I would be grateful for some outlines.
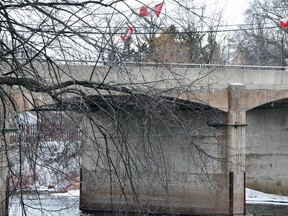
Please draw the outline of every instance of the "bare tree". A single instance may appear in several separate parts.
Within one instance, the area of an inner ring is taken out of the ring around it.
[[[286,30],[279,26],[279,21],[286,16],[287,10],[287,6],[285,1],[278,0],[272,1],[267,1],[253,0],[250,4],[245,14],[246,18],[245,23],[242,27],[242,33],[236,32],[234,39],[234,45],[236,49],[235,58],[235,64],[258,65],[270,65],[285,66],[285,57],[287,53],[287,49],[285,45],[287,43]]]
[[[154,37],[149,40],[148,54],[151,53],[155,56],[151,57],[154,61],[161,61],[162,58],[166,62],[179,62],[203,64],[211,64],[215,63],[220,64],[224,64],[220,52],[220,41],[216,34],[221,21],[221,16],[222,12],[214,10],[209,12],[207,12],[205,3],[194,1],[182,1],[179,6],[179,2],[175,2],[175,11],[171,14],[175,13],[174,18],[174,24],[162,30],[163,34],[157,37]]]
[[[134,204],[136,212],[151,213],[145,204],[147,200],[141,200],[141,185],[159,185],[157,193],[165,195],[161,201],[170,204],[170,183],[178,178],[173,170],[177,169],[164,150],[167,137],[172,139],[176,149],[181,149],[185,158],[195,170],[190,170],[198,181],[203,181],[219,192],[221,186],[212,184],[208,173],[216,172],[221,166],[214,161],[226,161],[216,153],[223,150],[219,143],[217,130],[202,122],[204,117],[213,122],[223,121],[223,113],[210,108],[183,101],[177,98],[182,92],[193,89],[195,83],[200,82],[199,73],[196,80],[187,81],[187,70],[177,73],[167,66],[167,74],[155,78],[152,74],[142,70],[140,61],[147,60],[145,51],[165,24],[162,17],[140,18],[138,12],[141,3],[133,6],[125,0],[101,1],[15,1],[0,1],[0,65],[1,69],[0,84],[2,115],[1,122],[4,139],[2,156],[8,166],[12,188],[11,195],[16,194],[19,198],[23,215],[29,215],[29,204],[25,198],[24,189],[33,189],[38,190],[40,185],[64,191],[72,181],[80,181],[75,170],[82,168],[83,174],[104,185],[99,190],[108,190],[111,194],[109,204],[117,203],[113,195],[115,184],[119,188],[118,205],[112,210],[129,212],[129,205]],[[182,35],[189,50],[188,58],[192,59],[196,55],[202,53],[203,63],[213,63],[217,45],[213,31],[208,34],[208,43],[199,50],[194,47],[195,42],[203,42],[201,35],[193,36],[190,28],[186,35]],[[97,171],[92,175],[79,159],[84,156],[91,159],[88,167]],[[129,62],[138,60],[139,68],[134,71],[125,67]],[[133,26],[134,32],[122,41],[120,36],[127,35],[127,26]],[[200,138],[197,134],[207,130],[209,142]],[[24,113],[24,122],[20,114],[24,111],[33,112],[35,121],[31,122],[32,117]],[[193,12],[191,7],[184,6],[187,17]],[[187,121],[186,110],[196,111],[193,115],[187,114],[192,120]],[[181,137],[185,137],[185,143],[175,135],[175,131],[181,133]],[[182,177],[181,181],[190,183],[191,179]],[[167,60],[158,55],[161,63]],[[213,144],[212,150],[205,145]],[[140,180],[145,173],[147,179]],[[51,177],[51,182],[47,181],[47,176]],[[203,23],[206,17],[200,16]],[[174,211],[172,203],[170,213]],[[176,0],[172,3],[180,5]],[[9,129],[12,134],[5,133]],[[40,206],[41,212],[46,211]],[[204,78],[208,73],[203,73]]]

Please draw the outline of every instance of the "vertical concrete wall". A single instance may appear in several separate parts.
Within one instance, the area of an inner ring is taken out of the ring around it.
[[[265,106],[256,108],[247,112],[247,121],[248,125],[247,130],[246,166],[247,172],[247,187],[272,193],[288,195],[288,174],[287,170],[288,164],[288,110],[285,106],[279,107],[275,107],[271,106]]]
[[[227,158],[227,127],[216,128],[207,126],[207,121],[224,123],[226,116],[222,113],[206,110],[199,111],[184,110],[171,113],[159,113],[152,116],[147,114],[143,111],[133,111],[112,113],[99,111],[92,116],[94,127],[90,125],[91,119],[86,119],[87,132],[90,137],[83,147],[82,162],[82,174],[80,206],[80,210],[105,211],[112,211],[157,213],[168,213],[196,215],[221,214],[229,214],[231,208],[229,200],[229,180]],[[238,193],[236,186],[233,192]],[[238,198],[234,197],[236,204]]]

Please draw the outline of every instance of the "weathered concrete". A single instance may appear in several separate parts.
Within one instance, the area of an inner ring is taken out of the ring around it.
[[[148,116],[146,112],[131,110],[127,113],[123,112],[117,113],[117,119],[113,119],[112,113],[98,112],[92,117],[98,126],[92,128],[87,117],[87,131],[93,139],[87,141],[84,146],[82,158],[82,180],[80,210],[112,211],[156,213],[169,213],[194,215],[221,214],[228,215],[231,211],[237,214],[243,214],[243,187],[239,191],[238,171],[233,167],[228,168],[227,151],[227,133],[233,135],[227,131],[227,127],[215,128],[207,125],[207,118],[212,122],[225,122],[226,114],[213,111],[206,111],[184,110],[172,113],[161,113],[161,118],[154,116]],[[229,170],[235,172],[234,190],[229,192]],[[230,206],[229,195],[232,191],[234,206]],[[233,149],[234,143],[228,142]],[[170,117],[175,114],[175,118]],[[230,155],[235,153],[231,151]]]
[[[161,94],[208,105],[227,112],[228,110],[228,104],[227,89],[229,84],[234,83],[241,83],[246,86],[246,95],[247,101],[246,106],[247,110],[275,100],[288,97],[288,75],[287,71],[276,68],[262,68],[258,69],[252,68],[241,69],[241,67],[195,67],[187,65],[186,66],[176,65],[154,65],[146,66],[145,64],[137,66],[125,65],[117,66],[111,68],[107,66],[68,65],[57,65],[60,67],[51,74],[49,68],[44,64],[35,64],[34,67],[41,76],[44,82],[51,83],[55,83],[64,82],[68,80],[87,81],[91,81],[101,83],[117,84],[117,86],[125,85],[125,87],[131,88],[138,92],[153,94]],[[22,99],[22,104],[19,108],[24,108],[31,107],[31,103],[28,101],[31,96],[38,98],[37,105],[41,105],[43,95],[27,92]],[[92,88],[78,87],[77,88],[81,89],[86,93],[91,95],[104,94],[109,94],[104,90],[96,91]],[[44,98],[46,102],[52,101],[50,97]],[[30,77],[29,72],[26,77]],[[9,71],[8,65],[6,70]]]
[[[242,84],[231,84],[228,88],[228,122],[227,126],[228,136],[228,146],[227,146],[229,162],[230,186],[230,203],[231,207],[230,212],[231,215],[245,215],[245,143],[246,111],[246,101],[244,97],[245,91],[245,86]]]
[[[272,104],[268,106],[256,108],[247,112],[247,122],[249,125],[247,129],[246,158],[247,186],[251,188],[272,193],[288,195],[288,174],[287,170],[288,162],[288,153],[287,149],[288,141],[288,106],[275,106]]]

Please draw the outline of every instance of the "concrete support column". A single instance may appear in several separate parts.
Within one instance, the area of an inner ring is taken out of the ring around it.
[[[246,118],[245,89],[245,85],[236,83],[238,84],[230,84],[228,87],[228,138],[227,142],[228,152],[228,158],[229,166],[228,164],[229,176],[229,211],[230,215],[245,215],[245,134]]]
[[[90,171],[91,173],[96,169],[91,167],[96,167],[97,165],[97,156],[94,152],[98,152],[93,149],[94,132],[89,118],[87,115],[83,115],[83,124],[84,130],[85,140],[81,148],[81,160],[80,181],[80,196],[79,209],[82,210],[90,210],[89,207],[89,200],[91,200],[89,188],[90,185],[94,185],[95,183],[93,180],[93,176],[89,176]]]

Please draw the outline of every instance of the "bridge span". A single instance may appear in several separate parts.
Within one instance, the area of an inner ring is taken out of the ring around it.
[[[63,82],[68,80],[75,79],[81,81],[89,80],[101,83],[108,83],[112,85],[129,87],[135,91],[149,94],[160,94],[205,104],[224,111],[228,111],[227,89],[229,84],[237,83],[245,85],[245,109],[249,110],[269,102],[283,99],[288,97],[288,72],[281,67],[249,66],[232,66],[210,65],[169,64],[165,65],[161,64],[131,64],[124,65],[117,67],[99,66],[99,67],[84,65],[63,66],[59,65],[63,72],[59,78]]]
[[[288,90],[288,72],[281,67],[255,66],[236,66],[180,64],[173,64],[137,63],[128,63],[118,66],[102,66],[74,64],[68,65],[57,65],[57,72],[51,74],[50,69],[44,64],[40,64],[35,66],[43,82],[52,84],[76,80],[81,82],[89,81],[101,84],[106,84],[118,88],[125,87],[129,89],[134,93],[141,93],[149,95],[160,95],[187,100],[207,105],[227,112],[228,108],[228,102],[227,89],[229,84],[243,84],[245,87],[245,109],[249,110],[272,101],[281,100],[288,97],[287,88]],[[80,87],[89,95],[96,95],[100,93],[92,88]],[[106,90],[101,90],[100,94],[108,94]],[[114,91],[111,87],[109,94]],[[27,78],[31,75],[27,73]]]

